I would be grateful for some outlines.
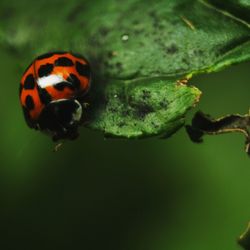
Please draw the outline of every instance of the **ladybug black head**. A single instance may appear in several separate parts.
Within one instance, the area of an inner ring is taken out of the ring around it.
[[[73,139],[77,138],[78,134],[78,127],[82,119],[82,105],[75,99],[60,99],[62,100],[57,100],[49,103],[43,110],[38,120],[38,125],[40,130],[50,134],[53,140],[57,141],[61,139]]]

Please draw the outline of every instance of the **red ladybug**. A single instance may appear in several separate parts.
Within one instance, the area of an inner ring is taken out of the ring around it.
[[[91,73],[90,66],[87,60],[82,56],[67,52],[55,52],[45,54],[38,57],[34,60],[24,73],[21,81],[19,95],[25,119],[29,127],[42,131],[51,135],[53,140],[56,141],[62,139],[75,139],[78,135],[78,126],[83,122],[84,96],[89,90],[91,82]]]

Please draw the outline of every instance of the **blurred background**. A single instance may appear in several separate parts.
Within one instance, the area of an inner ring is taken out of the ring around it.
[[[106,140],[101,133],[82,128],[80,138],[73,142],[67,142],[56,154],[52,151],[54,146],[49,137],[27,128],[24,120],[18,97],[18,89],[22,72],[17,66],[16,59],[4,50],[0,48],[0,72],[1,78],[0,105],[1,121],[0,125],[1,137],[0,151],[1,157],[0,178],[0,226],[1,230],[0,249],[14,250],[19,249],[76,249],[97,250],[101,249],[116,250],[220,250],[224,249],[233,250],[241,249],[237,244],[237,237],[245,228],[250,218],[250,190],[249,186],[250,172],[250,160],[244,151],[244,137],[239,134],[231,134],[216,136],[206,136],[203,144],[197,145],[192,143],[183,129],[167,140],[155,138],[140,140]],[[216,117],[232,113],[248,113],[250,88],[249,79],[250,63],[245,63],[214,74],[195,77],[191,82],[204,92],[200,104],[188,114],[187,122],[190,123],[193,114],[199,109]]]

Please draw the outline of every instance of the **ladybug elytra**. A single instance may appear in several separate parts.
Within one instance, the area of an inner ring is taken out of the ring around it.
[[[24,114],[25,119],[29,127],[42,131],[51,135],[53,140],[56,141],[62,139],[75,139],[78,135],[78,127],[83,121],[83,115],[84,105],[83,100],[90,87],[91,81],[91,74],[89,62],[84,57],[68,52],[55,52],[53,53],[48,53],[37,57],[31,64],[24,73],[21,80],[19,95]]]

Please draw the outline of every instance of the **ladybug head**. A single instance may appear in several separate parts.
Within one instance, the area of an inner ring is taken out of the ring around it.
[[[39,129],[51,135],[53,140],[56,141],[62,139],[75,139],[78,135],[78,127],[81,122],[82,118],[82,105],[75,99],[61,99],[54,101],[50,102],[43,110],[40,116],[38,121]]]

